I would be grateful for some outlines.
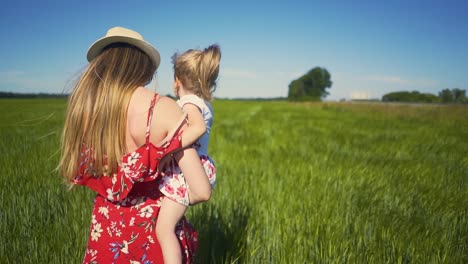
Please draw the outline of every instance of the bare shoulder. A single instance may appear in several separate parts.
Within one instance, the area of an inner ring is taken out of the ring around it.
[[[127,112],[127,131],[130,135],[133,141],[138,146],[144,143],[145,137],[147,117],[152,98],[153,98],[155,93],[143,87],[138,87],[134,92],[131,97],[128,107]]]
[[[141,103],[150,103],[155,94],[154,92],[143,87],[139,87],[133,92],[131,102],[132,103],[136,106],[138,106],[142,108],[148,108],[146,107],[150,105],[145,105]]]
[[[172,108],[176,107],[180,109],[177,104],[175,100],[171,99],[171,98],[166,96],[160,95],[160,100],[159,98],[158,104],[163,108],[167,108],[169,111]]]
[[[145,113],[147,113],[149,109],[151,101],[154,96],[154,92],[142,87],[138,87],[133,93],[128,106],[128,114],[127,118],[129,123],[133,123],[136,125],[142,120],[146,119]]]
[[[154,112],[154,116],[155,118],[154,122],[167,130],[172,129],[180,120],[183,116],[182,110],[173,99],[165,96],[160,96],[159,100],[155,107]]]
[[[179,126],[183,116],[183,112],[174,100],[168,97],[160,95],[154,107],[151,119],[150,134],[150,141],[157,144],[163,140],[175,127]],[[132,95],[132,97],[128,109],[127,124],[127,128],[135,142],[139,145],[144,143],[146,131],[148,112],[150,109],[151,102],[155,95],[155,93],[143,87],[138,87]]]

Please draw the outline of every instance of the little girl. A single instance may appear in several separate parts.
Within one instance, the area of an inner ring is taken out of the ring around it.
[[[221,54],[219,46],[212,45],[203,50],[189,50],[181,54],[176,54],[172,57],[174,66],[174,94],[180,99],[176,101],[187,115],[189,125],[182,134],[182,147],[195,146],[212,187],[214,186],[216,176],[214,164],[207,153],[210,133],[213,121],[213,110],[209,102],[216,87],[216,80],[218,76]],[[164,258],[164,263],[181,263],[181,249],[175,231],[176,225],[183,215],[190,202],[190,189],[185,180],[184,176],[177,167],[171,167],[165,174],[159,187],[160,191],[165,195],[161,207],[156,228],[156,232],[160,243]],[[198,186],[189,186],[194,189]]]

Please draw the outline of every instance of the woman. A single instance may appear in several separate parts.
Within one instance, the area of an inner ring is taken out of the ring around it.
[[[174,101],[149,91],[143,87],[151,81],[160,62],[159,52],[134,31],[119,27],[109,29],[106,36],[97,41],[89,48],[87,56],[89,64],[77,83],[69,99],[62,139],[62,155],[59,167],[62,175],[75,184],[86,186],[97,192],[92,213],[92,221],[84,263],[163,263],[163,257],[155,233],[155,229],[162,197],[158,187],[160,176],[158,165],[162,158],[173,158],[185,175],[187,182],[191,187],[191,203],[207,201],[211,194],[211,187],[195,150],[189,149],[181,150],[181,134],[186,126],[185,116]],[[190,263],[197,246],[197,234],[184,217],[179,223],[175,231],[180,241],[185,263]]]

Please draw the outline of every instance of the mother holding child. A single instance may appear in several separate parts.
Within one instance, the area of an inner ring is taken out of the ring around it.
[[[73,184],[85,186],[97,192],[94,203],[90,233],[83,263],[191,263],[198,244],[197,233],[184,217],[186,206],[209,200],[215,180],[215,167],[207,152],[210,131],[213,119],[213,111],[209,102],[216,84],[221,54],[218,46],[213,45],[203,50],[190,50],[173,56],[174,70],[174,93],[180,98],[178,103],[143,87],[151,82],[160,63],[160,53],[138,33],[129,29],[116,27],[108,30],[106,36],[93,43],[86,54],[89,64],[80,77],[69,98],[62,138],[62,154],[59,166],[61,174]]]

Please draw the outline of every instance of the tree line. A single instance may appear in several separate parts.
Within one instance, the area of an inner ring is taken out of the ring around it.
[[[0,90],[0,98],[65,98],[69,95],[67,94],[58,94],[40,93],[21,93],[5,92],[1,92]]]
[[[299,78],[290,82],[288,89],[288,100],[293,101],[321,101],[330,93],[326,90],[332,87],[331,75],[326,68],[320,67],[315,67]],[[404,91],[392,92],[384,95],[381,100],[384,102],[409,102],[432,103],[468,103],[468,99],[466,96],[466,91],[458,88],[448,89],[448,88],[441,91],[437,95],[429,93],[421,93],[417,91]]]
[[[446,88],[441,91],[436,95],[429,93],[421,93],[417,91],[404,91],[394,92],[386,94],[382,97],[382,101],[387,102],[409,102],[432,103],[468,103],[468,99],[466,96],[466,91],[458,88],[450,89]]]

